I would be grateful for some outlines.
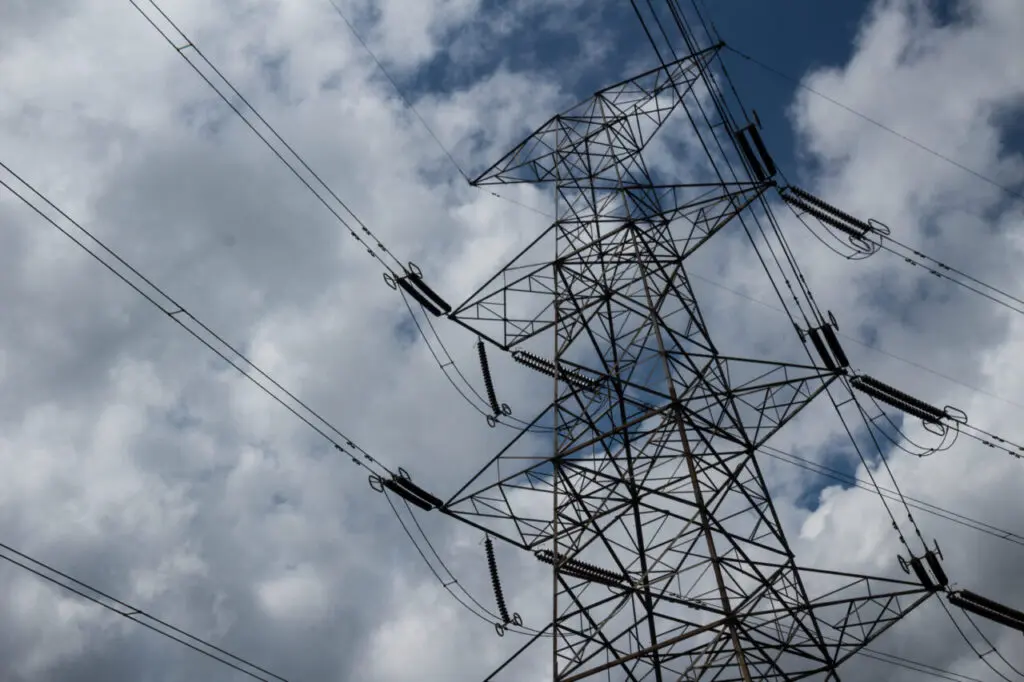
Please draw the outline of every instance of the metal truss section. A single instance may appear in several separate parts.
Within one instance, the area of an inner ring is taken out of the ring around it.
[[[476,180],[477,184],[520,182],[552,183],[556,192],[556,222],[454,312],[451,316],[515,356],[525,367],[552,377],[553,398],[534,420],[445,503],[444,511],[534,555],[553,570],[552,620],[540,641],[550,641],[555,679],[563,682],[597,675],[616,680],[752,680],[835,679],[838,665],[932,593],[917,583],[797,567],[758,463],[759,449],[842,373],[837,368],[721,356],[712,339],[686,273],[687,258],[735,218],[755,209],[772,181],[663,183],[646,164],[643,153],[671,113],[695,96],[716,46],[618,84],[549,121]]]
[[[648,142],[699,80],[702,73],[721,46],[714,46],[693,55],[662,66],[599,91],[591,98],[550,119],[535,132],[517,145],[503,158],[472,182],[476,185],[549,182],[561,184],[568,178],[589,178],[594,186],[620,187],[631,184],[629,178],[639,156]]]
[[[638,257],[643,257],[649,267],[662,269],[664,278],[681,269],[682,262],[759,197],[770,185],[749,183],[730,185],[715,184],[623,187],[617,192],[605,191],[593,209],[579,212],[594,215],[588,220],[569,219],[552,224],[543,234],[507,264],[501,271],[455,310],[452,317],[472,327],[502,348],[511,349],[549,329],[556,323],[553,294],[557,285],[565,286],[571,281],[576,290],[578,322],[585,324],[587,313],[602,300],[602,288],[606,286],[604,268],[619,265],[620,274],[614,281],[628,297],[630,285],[637,285],[639,278],[635,267]],[[556,260],[552,260],[556,242],[571,244]],[[636,254],[640,241],[654,252]],[[581,200],[587,195],[577,190],[574,197]],[[635,219],[644,216],[643,224]]]

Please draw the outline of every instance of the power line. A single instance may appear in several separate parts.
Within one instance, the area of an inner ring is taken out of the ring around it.
[[[92,233],[77,222],[1,160],[0,168],[22,186],[18,189],[10,180],[0,176],[0,184],[47,222],[164,314],[176,323],[274,400],[302,421],[339,451],[349,456],[355,464],[377,473],[390,471],[316,411],[279,383],[120,256]],[[93,248],[74,235],[71,228],[78,231],[99,248]],[[32,194],[43,202],[43,207],[33,202],[28,193]],[[59,221],[65,222],[68,226],[62,226]]]
[[[725,48],[742,58],[777,76],[793,83],[798,87],[807,91],[854,115],[957,168],[987,183],[1013,197],[1024,200],[1024,194],[1004,185],[985,175],[921,143],[900,132],[805,84],[802,79],[797,78],[771,66],[731,46],[726,44]]]
[[[497,619],[497,615],[490,612],[484,607],[469,593],[450,569],[441,561],[442,569],[449,575],[449,580],[445,580],[431,563],[404,521],[389,496],[386,496],[398,521],[410,541],[423,561],[439,583],[458,603],[475,616],[486,622],[492,622]],[[854,653],[890,665],[952,682],[985,682],[977,678],[927,664],[894,654],[865,647]],[[452,585],[456,585],[485,613],[482,614],[452,591]],[[509,631],[519,634],[532,634],[536,637],[547,636],[543,631],[532,630],[524,627],[521,632],[513,627]],[[431,552],[440,559],[424,532],[420,528],[420,533]]]
[[[545,217],[553,219],[550,214],[519,201],[473,184],[469,176],[450,150],[441,140],[418,110],[412,101],[404,93],[397,80],[393,78],[382,62],[345,14],[336,0],[327,0],[355,38],[367,53],[393,88],[399,98],[421,124],[466,182],[477,189],[493,197],[520,207]]]
[[[4,543],[0,543],[0,559],[25,570],[57,586],[149,629],[154,632],[250,677],[265,682],[288,682],[285,678],[185,631],[60,571]]]
[[[884,663],[952,682],[985,682],[984,680],[933,666],[892,654],[878,651],[866,647],[857,652],[858,654]]]
[[[982,654],[972,642],[962,628],[956,621],[949,608],[940,598],[939,602],[955,629],[963,640],[982,663],[1005,682],[1013,682],[1007,676],[995,668],[994,665],[985,658],[985,654]],[[997,649],[989,643],[992,651],[1002,658]]]
[[[143,17],[228,106],[241,120],[346,229],[351,237],[359,244],[392,275],[405,267],[386,246],[304,159],[253,106],[249,101],[205,55],[198,47],[169,17],[154,0],[146,0],[170,30],[162,28],[155,17],[150,15],[134,0],[127,0]],[[188,56],[191,51],[209,68],[209,74],[195,61]],[[227,86],[227,91],[222,90],[213,80],[217,79]],[[347,214],[356,225],[352,226],[341,213]],[[247,117],[242,109],[252,112],[254,120]],[[177,34],[177,40],[172,36],[170,32]],[[281,147],[275,146],[274,139]]]
[[[992,641],[980,628],[975,620],[967,610],[961,607],[962,612],[980,637],[984,645],[988,647],[987,653],[993,653],[1015,674],[1020,678],[1024,679],[1024,672],[1013,664],[1000,652]]]
[[[899,500],[895,492],[835,469],[768,445],[761,447],[764,455],[798,467],[844,484],[879,494],[893,500]],[[921,511],[1017,545],[1024,546],[1024,536],[972,518],[954,511],[906,495],[908,505]]]
[[[868,344],[852,336],[837,331],[837,335],[868,349],[931,374],[967,389],[1024,410],[1024,404],[1009,399],[976,386],[971,385],[914,361],[892,353],[876,346]],[[743,293],[711,279],[688,271],[688,276],[705,282],[715,287],[723,290],[773,311],[785,314],[783,310],[766,302]]]
[[[893,501],[901,500],[896,492],[881,486],[874,486],[867,481],[774,447],[766,445],[761,447],[765,455],[847,485],[876,493]],[[913,497],[904,496],[910,507],[1008,542],[1024,547],[1024,536]],[[457,392],[478,412],[484,412],[455,382],[444,368],[450,365],[471,391],[476,392],[459,369],[457,364],[442,343],[440,347],[445,356],[445,361],[441,360],[415,316],[407,300],[409,311],[428,349]],[[889,356],[925,370],[959,384],[969,389],[985,393],[980,389],[973,388],[923,366],[873,347],[862,344]],[[697,278],[773,310],[777,308],[701,276],[689,274]],[[513,420],[522,426],[507,425],[522,430],[531,430],[527,421]],[[863,343],[852,337],[841,335],[858,343]],[[483,398],[477,393],[477,398],[482,402]],[[1003,400],[999,396],[991,396]]]
[[[392,86],[403,103],[419,121],[455,167],[468,184],[471,180],[449,150],[441,141],[410,100],[406,97],[394,78],[389,73],[382,62],[376,55],[368,44],[362,37],[353,24],[347,17],[335,0],[327,0],[337,14],[345,24],[379,69]]]
[[[809,195],[801,189],[789,184],[787,179],[787,186],[783,188],[793,193],[781,194],[788,207],[798,221],[829,250],[845,258],[861,258],[881,250],[896,256],[909,265],[923,268],[927,273],[961,287],[1017,314],[1024,314],[1024,300],[998,287],[986,283],[960,270],[909,246],[892,237],[888,227],[873,219],[865,224],[874,241],[857,237],[858,242],[865,246],[864,250],[857,248],[856,256],[845,255],[818,235],[808,223],[806,216],[813,215],[828,232],[831,218],[827,215],[819,215],[813,212],[818,210],[794,196],[802,194],[805,200]],[[815,197],[814,201],[821,207],[827,207],[833,214],[837,209]]]
[[[762,238],[762,245],[771,257],[766,259],[747,224],[739,217],[749,239],[791,321],[796,328],[813,326],[808,314],[820,325],[825,320],[798,267],[791,249],[767,201],[762,194],[758,199],[778,244],[777,248],[772,246],[761,220],[754,214],[752,218]],[[720,93],[709,70],[703,70],[702,75],[719,122],[735,130],[739,129]],[[686,44],[687,52],[692,55],[699,52],[696,41],[686,26],[678,3],[670,0],[668,4],[676,28]],[[890,467],[884,451],[872,434],[877,453],[907,513],[907,520],[923,543],[923,538]],[[852,445],[860,458],[873,484],[875,475],[831,391],[827,391]],[[675,62],[680,59],[672,40],[651,0],[646,1],[654,22]],[[667,68],[667,63],[658,46],[658,42],[649,28],[637,3],[633,0],[632,5],[663,68]],[[734,182],[740,180],[719,135],[710,136],[718,148],[720,157]],[[796,311],[789,312],[784,294],[768,263],[774,262],[792,299]],[[881,501],[901,542],[910,549],[886,497],[882,496]],[[726,182],[704,137],[698,133],[698,138],[720,182]],[[720,125],[711,121],[700,98],[696,98],[695,106],[709,129],[714,130]],[[753,166],[744,162],[743,169],[753,172]],[[687,107],[683,104],[693,125],[693,118]],[[737,141],[729,137],[731,145],[738,145]],[[713,49],[720,47],[720,42]]]

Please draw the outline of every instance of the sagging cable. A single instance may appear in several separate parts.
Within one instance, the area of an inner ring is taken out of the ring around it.
[[[966,611],[1015,629],[1024,632],[1024,614],[1020,611],[983,597],[967,590],[949,592],[948,599],[950,603]]]
[[[822,222],[856,239],[862,239],[874,229],[870,224],[855,217],[795,186],[787,186],[787,191],[781,194],[784,201],[806,213],[812,215]]]
[[[895,388],[866,375],[858,375],[850,379],[851,385],[856,389],[880,401],[918,418],[927,423],[941,423],[946,416],[945,411],[909,395]]]
[[[596,391],[599,384],[598,380],[587,377],[577,370],[568,370],[550,361],[535,355],[527,351],[517,350],[511,355],[515,361],[529,368],[557,379],[586,391]]]
[[[450,313],[452,309],[450,305],[425,283],[420,274],[414,271],[396,279],[396,283],[425,309],[436,317],[441,317]]]

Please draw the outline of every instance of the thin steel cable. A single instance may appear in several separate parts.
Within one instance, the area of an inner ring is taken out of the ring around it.
[[[429,552],[435,556],[450,580],[445,581],[427,557],[427,552],[422,549],[389,495],[385,492],[385,496],[406,536],[412,544],[423,561],[442,587],[446,591],[455,599],[458,604],[479,619],[492,625],[500,620],[499,615],[492,612],[467,590],[441,559],[417,521],[414,513],[406,502],[407,509],[425,542]],[[551,636],[527,627],[510,624],[504,628],[508,632],[523,635]],[[468,603],[451,588],[455,584],[472,604]]]
[[[370,256],[379,261],[386,270],[393,275],[398,271],[404,271],[405,267],[383,243],[304,159],[255,108],[249,101],[205,55],[199,48],[170,18],[154,0],[146,0],[185,43],[180,45],[134,0],[128,0],[151,26],[208,85],[264,144],[347,230],[354,239],[365,248]],[[210,79],[186,54],[190,50],[195,53],[255,117],[258,122],[269,132],[314,180],[351,218],[372,242],[368,243],[328,201],[313,185],[257,127],[243,112],[241,108]],[[381,254],[389,258],[394,266],[385,261]],[[374,252],[371,243],[375,244],[379,253]]]
[[[1016,545],[1024,547],[1024,535],[1003,529],[948,509],[907,495],[906,500],[915,509]],[[765,445],[761,449],[761,454],[847,485],[871,492],[876,492],[869,482],[823,464],[817,463],[787,451]],[[896,492],[879,486],[880,493],[896,500]]]
[[[987,682],[978,678],[924,664],[919,660],[915,660],[884,651],[869,648],[865,647],[857,651],[857,654],[876,660],[881,663],[887,664],[926,675],[953,682]]]
[[[907,515],[909,523],[922,543],[926,544],[920,529],[912,513],[911,508],[898,483],[889,463],[889,457],[886,456],[885,451],[871,427],[872,421],[868,416],[867,411],[861,403],[861,399],[856,396],[848,378],[844,377],[843,384],[856,406],[862,421],[868,431],[879,457],[899,499]],[[886,498],[882,495],[880,487],[874,481],[874,475],[869,464],[862,456],[861,460],[884,504]],[[851,441],[855,440],[850,433]],[[909,544],[905,543],[909,551]]]
[[[1012,682],[1012,680],[994,667],[978,650],[961,627],[956,621],[951,611],[944,601],[940,598],[938,601],[949,618],[954,627],[964,641],[976,656],[994,673],[1006,682]]]
[[[438,367],[455,390],[470,407],[483,416],[489,416],[489,412],[484,408],[488,406],[487,400],[468,379],[448,350],[430,319],[430,314],[424,311],[424,318],[435,340],[431,341],[415,313],[404,292],[400,293],[417,330]],[[494,417],[495,423],[520,432],[527,431],[534,433],[553,433],[553,427],[543,427],[534,425],[520,418],[501,414]],[[445,368],[449,366],[478,401],[475,401],[455,380]],[[441,359],[439,352],[445,356],[446,360]],[[433,347],[436,342],[439,351]]]
[[[265,682],[277,681],[288,682],[285,678],[166,622],[136,607],[124,602],[6,544],[0,542],[0,559],[25,570],[46,581],[132,621],[158,634],[250,677]]]
[[[466,181],[470,184],[470,179],[450,151],[441,141],[413,104],[405,95],[394,78],[390,74],[382,62],[363,38],[335,0],[327,0],[352,34],[370,57],[393,88],[400,99],[420,123]]]
[[[877,651],[866,647],[856,651],[857,655],[861,655],[881,662],[953,682],[987,682],[978,678],[943,669],[889,653]]]
[[[78,238],[6,179],[0,177],[0,186],[4,187],[33,211],[145,299],[204,345],[274,400],[281,405],[358,465],[371,471],[392,473],[388,469],[317,412],[279,383],[196,317],[92,233],[76,221],[1,160],[0,167],[98,247],[109,259]],[[261,377],[291,400],[291,404],[258,378]],[[121,265],[136,281],[117,268]],[[259,377],[246,371],[245,367],[251,368]],[[189,325],[185,320],[195,322],[195,327]],[[157,301],[158,296],[167,304]],[[359,462],[358,455],[364,460]]]
[[[725,48],[740,57],[747,60],[765,70],[793,83],[797,86],[868,122],[937,158],[987,183],[1013,197],[1024,200],[1024,194],[999,183],[993,179],[931,148],[842,103],[805,84],[802,79],[797,78],[768,65],[746,53],[726,43]]]
[[[789,248],[788,244],[768,203],[762,194],[759,200],[773,232],[781,245],[784,259],[787,261],[814,319],[821,323],[824,319],[813,298]],[[811,325],[778,255],[768,240],[764,228],[755,213],[752,218],[779,271],[783,273],[784,280],[806,325]],[[826,390],[828,395],[850,439],[851,443],[864,465],[873,485],[878,489],[874,474],[847,423],[831,390]],[[881,447],[869,429],[873,441],[893,485],[899,494],[911,526],[919,538],[923,541],[920,531],[894,477]],[[737,128],[726,105],[721,99],[717,84],[709,77],[705,77],[705,83],[721,120],[730,122],[733,129]],[[697,47],[686,30],[674,6],[670,3],[675,23],[691,54],[697,52]],[[733,180],[738,182],[739,178],[718,135],[711,135],[720,153],[720,157]],[[749,228],[741,215],[739,219],[772,283],[778,293],[778,287]],[[655,22],[673,54],[674,60],[678,58],[662,22],[650,1],[646,0]],[[885,496],[878,495],[889,516],[902,544],[909,547]],[[702,137],[698,135],[710,162],[721,182],[725,182],[714,158]],[[696,106],[709,130],[714,128],[701,101],[697,97]],[[696,125],[689,113],[689,109],[683,101],[683,107],[690,119],[692,125]],[[848,386],[844,386],[852,399],[856,400]],[[641,13],[633,0],[633,5],[638,17]],[[791,316],[791,321],[799,328],[798,321]],[[659,53],[659,60],[665,64]],[[780,301],[785,305],[780,293]],[[805,352],[811,353],[805,346]]]
[[[1014,312],[1024,315],[1024,300],[992,285],[985,283],[962,271],[901,243],[890,236],[884,236],[879,239],[881,248],[903,259],[907,263],[925,268],[932,275],[951,282]],[[889,246],[886,242],[890,242],[918,257],[908,256]],[[967,282],[956,279],[946,272],[953,273],[964,278]],[[931,261],[935,267],[931,267],[917,258]],[[1001,300],[990,291],[1009,300]],[[971,283],[978,285],[976,288]]]
[[[966,423],[960,424],[961,432],[965,435],[990,448],[1000,450],[1017,459],[1024,459],[1024,446],[1019,445],[1011,442],[976,426]]]
[[[1000,288],[982,281],[957,268],[950,266],[935,258],[904,244],[890,235],[875,233],[876,241],[870,243],[885,251],[898,257],[912,266],[922,267],[930,274],[965,289],[1015,313],[1024,314],[1024,300]],[[852,258],[842,254],[823,239],[814,231],[795,207],[787,203],[787,207],[812,235],[832,251],[846,258]],[[785,176],[780,170],[780,174],[785,180]],[[959,276],[962,280],[953,275]]]
[[[976,621],[966,609],[961,609],[964,615],[977,632],[984,644],[989,647],[991,653],[993,653],[1016,675],[1024,679],[1024,672],[1019,669],[1008,660],[1002,654],[989,638],[984,633],[978,625]]]
[[[434,348],[408,300],[404,291],[399,291],[400,295],[419,334],[435,362],[452,386],[468,405],[483,416],[487,416],[488,412],[479,405],[487,403],[476,389],[469,383],[455,364],[454,360],[443,345],[439,343],[441,352],[445,354],[447,361],[443,362]],[[458,375],[481,403],[476,403],[445,369],[445,365],[453,367]]]
[[[462,599],[451,590],[451,583],[456,582],[453,575],[451,581],[445,581],[437,571],[427,557],[425,552],[421,549],[405,522],[401,517],[399,510],[395,505],[387,491],[385,490],[384,495],[395,516],[407,537],[431,572],[442,586],[458,603],[475,616],[486,622],[491,622],[486,615],[482,615],[471,606],[462,601]]]
[[[441,557],[423,529],[415,513],[407,501],[405,501],[406,508],[420,536],[423,540],[431,554],[435,557],[442,569],[449,575],[452,580],[466,596],[472,602],[480,609],[496,622],[501,621],[500,615],[495,613],[485,606],[463,586]]]
[[[473,185],[472,180],[450,150],[441,140],[389,72],[340,7],[335,0],[327,0],[352,34],[364,49],[393,88],[400,99],[424,128],[465,181],[471,186],[495,198],[526,209],[537,214],[553,219],[550,215],[543,211],[484,187]]]

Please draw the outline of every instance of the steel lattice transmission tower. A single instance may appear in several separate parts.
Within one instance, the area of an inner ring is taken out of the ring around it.
[[[758,448],[842,374],[833,368],[723,356],[717,351],[687,277],[686,259],[717,233],[740,222],[774,183],[753,173],[733,183],[716,177],[705,183],[659,184],[643,158],[649,140],[686,101],[709,97],[704,76],[718,47],[711,47],[602,90],[592,98],[549,120],[476,180],[474,184],[543,183],[555,189],[557,216],[545,232],[451,315],[530,368],[554,376],[554,400],[444,506],[447,512],[523,549],[553,567],[552,622],[530,642],[551,641],[555,679],[678,680],[837,679],[836,667],[935,592],[920,583],[800,567],[784,534],[758,462]]]

